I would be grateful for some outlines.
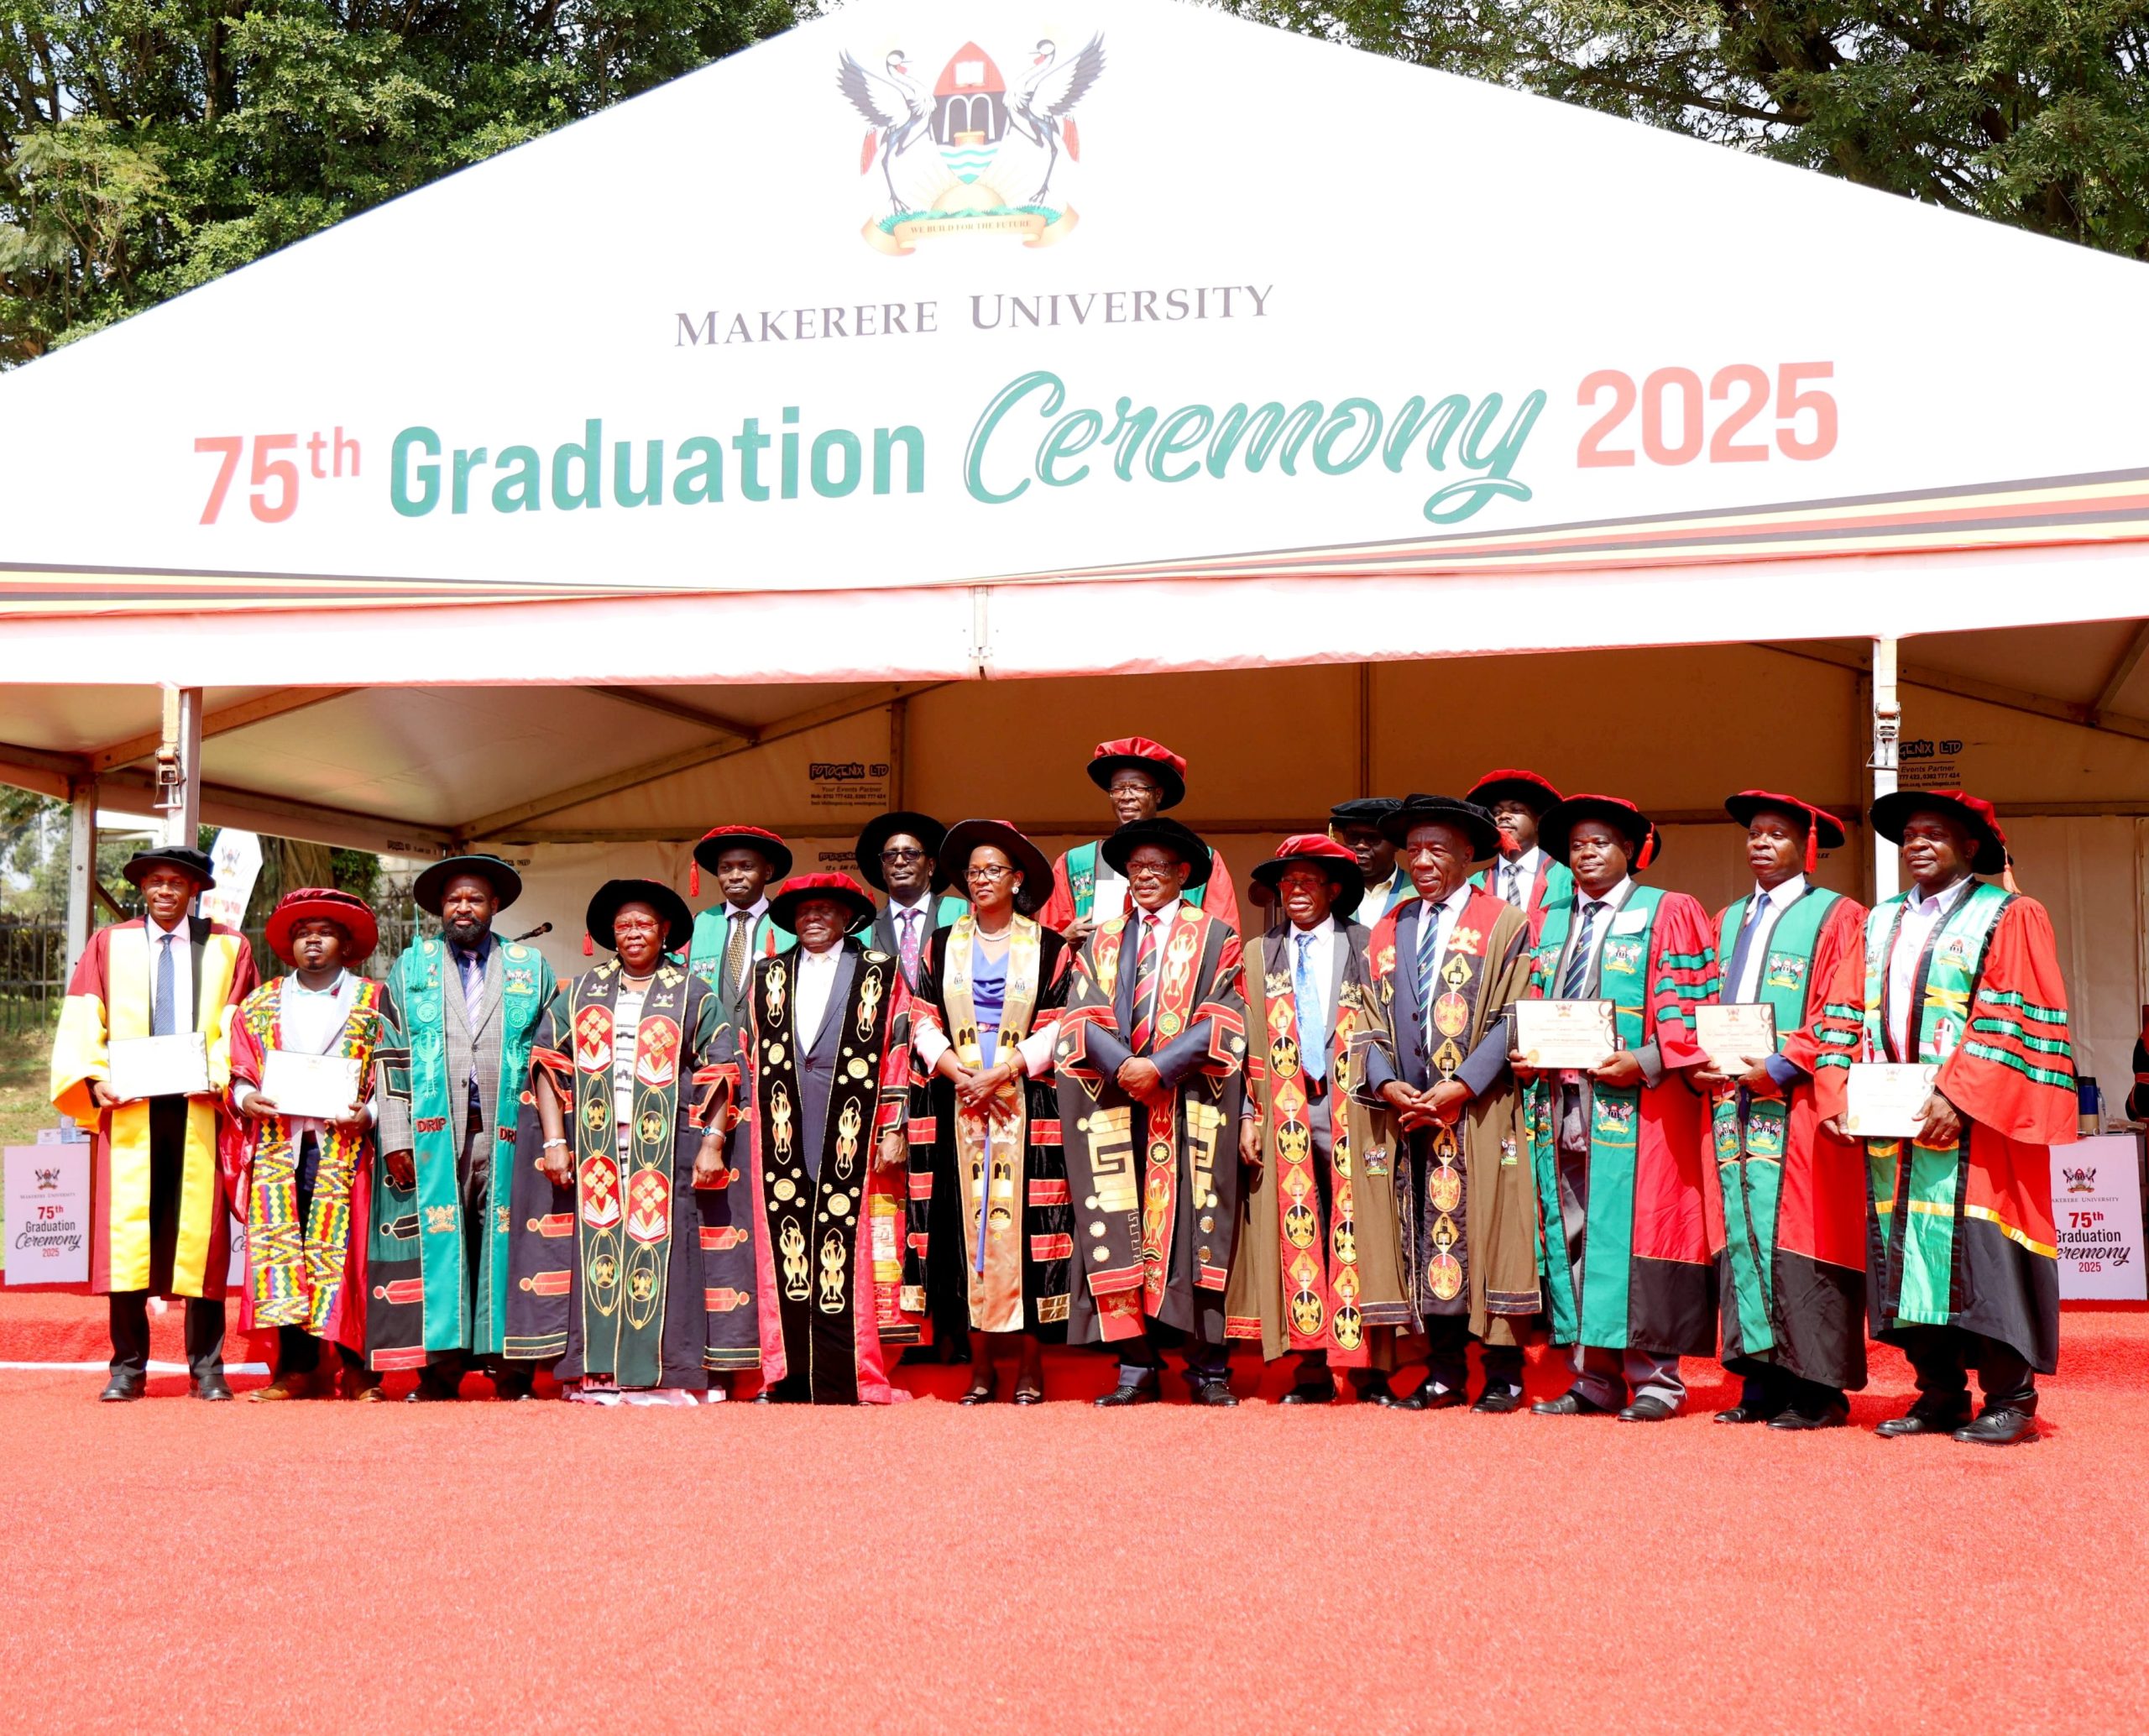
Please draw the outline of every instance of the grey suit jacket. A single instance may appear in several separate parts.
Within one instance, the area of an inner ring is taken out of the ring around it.
[[[435,1029],[447,1047],[447,1077],[452,1081],[468,1080],[474,1062],[483,1127],[489,1130],[501,1125],[498,1088],[503,1048],[501,1007],[505,983],[504,942],[494,933],[488,952],[484,988],[474,1033],[466,1012],[460,976],[452,947],[442,940],[442,991],[445,1015]],[[380,1092],[379,1141],[383,1152],[410,1148],[414,1143],[410,1102],[383,1089]],[[407,1040],[414,1033],[407,1007],[396,1009]],[[459,1127],[454,1129],[458,1145],[462,1137]]]

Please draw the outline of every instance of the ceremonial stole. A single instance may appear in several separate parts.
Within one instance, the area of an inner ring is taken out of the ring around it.
[[[1713,1151],[1726,1221],[1726,1248],[1735,1287],[1742,1345],[1750,1352],[1772,1349],[1775,1339],[1769,1298],[1790,1104],[1787,1096],[1757,1097],[1739,1087],[1716,1092],[1711,1110]],[[1840,895],[1810,885],[1774,923],[1758,981],[1758,1000],[1773,1009],[1778,1051],[1806,1022],[1816,947],[1822,928]],[[1718,958],[1729,960],[1745,923],[1749,898],[1741,898],[1725,909],[1718,925]],[[1726,980],[1722,991],[1728,1001],[1738,986]]]
[[[1072,848],[1065,855],[1068,879],[1078,918],[1087,920],[1093,914],[1101,840],[1094,840]],[[1184,888],[1180,897],[1184,903],[1197,908],[1201,907],[1207,881]]]
[[[1435,1125],[1427,1131],[1425,1202],[1416,1200],[1414,1165],[1398,1164],[1395,1184],[1402,1221],[1409,1228],[1403,1247],[1406,1291],[1416,1306],[1429,1299],[1438,1311],[1465,1297],[1467,1288],[1467,1180],[1463,1120]],[[1421,1009],[1431,1084],[1452,1081],[1467,1057],[1467,1038],[1476,1026],[1488,975],[1485,942],[1506,904],[1495,892],[1480,890],[1465,902],[1434,975],[1443,987],[1429,1008]],[[1433,1216],[1430,1226],[1420,1221],[1428,1209]]]
[[[872,1299],[899,1277],[893,1220],[875,1210],[885,1194],[869,1188],[889,996],[900,969],[890,954],[860,953],[846,1002],[829,1014],[841,1017],[839,1055],[832,1078],[818,1177],[808,1174],[803,1152],[803,1090],[797,1066],[798,1048],[817,1035],[796,1030],[792,954],[779,955],[754,976],[754,1029],[759,1045],[756,1111],[762,1195],[785,1375],[806,1379],[815,1403],[854,1403],[859,1400],[857,1313],[861,1284],[871,1287],[866,1305],[887,1316]]]
[[[686,957],[687,969],[722,996],[728,987],[720,982],[721,968],[729,937],[729,904],[719,903],[703,910],[696,916]],[[748,965],[793,949],[796,937],[776,925],[766,912],[754,922],[748,939]]]
[[[1020,1078],[1001,1088],[1004,1113],[970,1111],[956,1098],[954,1108],[955,1151],[963,1195],[966,1268],[972,1324],[980,1331],[1012,1332],[1024,1330],[1022,1202],[1017,1193],[1028,1136],[1026,1086]],[[946,945],[942,995],[951,1028],[945,1033],[964,1068],[975,1071],[984,1066],[973,991],[972,964],[975,921],[966,909],[952,925]],[[1035,920],[1017,914],[1010,933],[1004,1001],[995,1056],[1003,1056],[1028,1034],[1040,988],[1043,935]]]
[[[1908,895],[1884,902],[1869,913],[1866,924],[1864,1045],[1866,1056],[1937,1066],[1953,1055],[1971,1029],[1970,1007],[1995,928],[2012,895],[1986,882],[1975,884],[1928,936],[1914,980],[1911,1029],[1916,1055],[1908,1059],[1895,1054],[1888,999],[1890,966]],[[1887,1243],[1887,1278],[1881,1309],[1891,1324],[1948,1324],[1954,1313],[1955,1233],[1963,1193],[1963,1144],[1937,1149],[1901,1139],[1867,1141],[1871,1200]],[[2052,1258],[2055,1250],[2040,1247],[2033,1251]]]
[[[1331,1224],[1326,1261],[1319,1251],[1320,1222],[1315,1153],[1299,1039],[1295,988],[1286,949],[1284,967],[1263,975],[1268,1044],[1266,1075],[1280,1200],[1278,1263],[1285,1281],[1289,1347],[1294,1352],[1324,1350],[1337,1366],[1364,1366],[1368,1360],[1358,1295],[1346,1080],[1348,1044],[1356,1015],[1347,1001],[1336,1008],[1328,1046],[1331,1092]]]
[[[353,1185],[358,1163],[371,1153],[371,1133],[324,1123],[317,1134],[321,1154],[309,1212],[303,1226],[299,1220],[297,1180],[300,1152],[288,1119],[278,1116],[253,1122],[254,1137],[245,1213],[251,1322],[257,1326],[299,1326],[316,1337],[329,1337],[345,1276],[351,1229]],[[363,1096],[374,1052],[381,1035],[384,984],[358,977],[351,1008],[329,1055],[358,1062]],[[240,1025],[262,1059],[282,1046],[281,979],[264,985],[248,997],[239,1014]]]
[[[1161,1305],[1167,1286],[1179,1197],[1178,1093],[1163,1109],[1147,1111],[1147,1146],[1142,1226],[1142,1297],[1144,1311],[1153,1315]],[[1205,931],[1200,924],[1174,918],[1158,970],[1151,1050],[1163,1046],[1184,1031],[1194,1006],[1196,988],[1195,972]],[[1193,1199],[1198,1203],[1206,1201],[1212,1190],[1200,1159],[1205,1150],[1213,1167],[1213,1141],[1194,1140]],[[1196,1287],[1216,1287],[1206,1285],[1206,1272],[1196,1271]]]
[[[615,960],[584,974],[570,986],[568,1020],[573,1076],[578,1232],[584,1368],[591,1375],[611,1374],[622,1388],[656,1388],[663,1383],[662,1344],[668,1294],[687,972],[669,960],[659,965],[644,1000],[632,1048],[631,1116],[623,1144],[616,1122],[615,1011],[622,970]]]

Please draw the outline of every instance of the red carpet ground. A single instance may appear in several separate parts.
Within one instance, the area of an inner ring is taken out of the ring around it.
[[[945,1728],[1438,1731],[1493,1719],[1508,1727],[1927,1729],[1946,1723],[2139,1731],[2148,1682],[2149,1314],[2070,1312],[2041,1442],[2007,1451],[1872,1436],[1908,1388],[1900,1360],[1883,1355],[1849,1430],[1791,1437],[1707,1420],[1731,1394],[1713,1366],[1688,1363],[1695,1411],[1666,1425],[1246,1405],[1098,1413],[1084,1403],[959,1409],[962,1371],[926,1371],[918,1403],[867,1412],[748,1407],[609,1412],[555,1404],[201,1405],[170,1375],[132,1407],[97,1405],[98,1373],[0,1371],[0,1448],[11,1466],[0,1529],[11,1700],[49,1728],[334,1730],[709,1727],[914,1731]],[[102,1358],[98,1305],[57,1296],[0,1299],[0,1360]],[[1076,1353],[1049,1362],[1054,1397],[1097,1390],[1103,1366]],[[175,1312],[159,1329],[155,1355],[177,1357]]]

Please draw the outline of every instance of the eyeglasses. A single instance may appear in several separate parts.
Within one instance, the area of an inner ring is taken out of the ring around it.
[[[921,861],[925,859],[925,852],[919,849],[912,848],[908,849],[888,849],[881,851],[880,860],[885,863],[897,863]]]
[[[970,881],[996,882],[1014,874],[1017,871],[1011,867],[995,865],[980,865],[965,868],[965,879]]]

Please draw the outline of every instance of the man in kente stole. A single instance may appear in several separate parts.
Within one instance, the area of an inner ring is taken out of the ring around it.
[[[726,1161],[739,1069],[717,991],[672,956],[686,946],[693,921],[688,904],[664,884],[634,879],[608,881],[588,904],[586,933],[616,954],[560,987],[531,1048],[535,1113],[521,1117],[514,1179],[506,1356],[552,1365],[567,1399],[595,1404],[689,1404],[727,1395],[728,1371],[758,1362],[743,1194]]]
[[[797,949],[756,963],[749,993],[741,1132],[748,1148],[734,1163],[750,1175],[763,1388],[756,1402],[887,1403],[907,1396],[889,1383],[886,1346],[917,1341],[917,1317],[902,1310],[905,1137],[910,1071],[910,997],[897,959],[850,938],[875,917],[871,897],[846,874],[816,874],[791,878],[770,902],[771,920],[797,938]]]
[[[170,845],[136,855],[122,871],[142,894],[146,915],[96,931],[75,967],[55,1036],[50,1069],[51,1102],[92,1135],[91,1290],[107,1295],[112,1355],[104,1400],[128,1401],[143,1395],[149,1344],[147,1305],[150,1295],[185,1298],[185,1345],[192,1394],[206,1400],[229,1399],[222,1357],[231,1216],[220,1148],[230,1134],[227,1102],[231,1031],[238,1008],[258,982],[250,949],[238,932],[189,913],[196,895],[215,886],[209,857],[197,850]],[[179,1090],[121,1101],[111,1087],[116,1048],[151,1038],[166,1039],[159,1052],[186,1051]]]
[[[1092,782],[1106,792],[1118,827],[1150,820],[1184,800],[1187,761],[1163,745],[1142,736],[1098,743],[1085,771]],[[1103,850],[1103,840],[1090,840],[1068,851],[1054,864],[1053,892],[1039,918],[1074,943],[1084,940],[1098,927],[1101,903],[1105,915],[1124,912],[1128,906],[1125,879]],[[1220,855],[1213,851],[1200,877],[1190,881],[1184,896],[1190,907],[1205,909],[1237,931],[1241,920],[1231,878]]]
[[[1335,1368],[1346,1368],[1362,1400],[1391,1405],[1395,1329],[1408,1319],[1388,1149],[1373,1138],[1373,1112],[1350,1096],[1351,1048],[1362,1005],[1367,930],[1352,919],[1366,889],[1354,853],[1323,834],[1288,837],[1273,858],[1253,869],[1253,881],[1267,889],[1277,919],[1264,934],[1245,944],[1243,978],[1251,1034],[1239,1137],[1242,1174],[1251,1179],[1226,1294],[1226,1335],[1257,1342],[1266,1362],[1297,1353],[1297,1378],[1279,1402],[1325,1404],[1336,1399]]]
[[[1747,829],[1747,859],[1756,879],[1753,892],[1731,903],[1716,919],[1723,1002],[1769,1006],[1777,1040],[1773,1052],[1739,1057],[1739,1065],[1706,1064],[1693,1076],[1709,1096],[1710,1233],[1718,1266],[1723,1362],[1744,1380],[1740,1399],[1715,1420],[1798,1430],[1841,1425],[1848,1418],[1847,1393],[1865,1384],[1864,1292],[1865,1178],[1859,1149],[1822,1129],[1813,1093],[1817,1022],[1827,987],[1846,959],[1860,952],[1865,912],[1856,902],[1812,883],[1820,850],[1841,848],[1846,834],[1834,815],[1792,796],[1750,789],[1728,798],[1725,810]]]
[[[1718,992],[1713,931],[1704,908],[1690,896],[1642,886],[1631,876],[1656,857],[1658,834],[1645,815],[1624,798],[1580,794],[1547,811],[1539,836],[1545,850],[1571,869],[1576,888],[1568,904],[1546,912],[1529,993],[1542,998],[1610,1002],[1617,1048],[1593,1070],[1539,1074],[1519,1053],[1513,1058],[1527,1085],[1525,1114],[1540,1202],[1540,1269],[1554,1342],[1572,1345],[1576,1378],[1566,1394],[1533,1406],[1540,1414],[1568,1415],[1616,1411],[1622,1420],[1654,1423],[1674,1415],[1686,1395],[1678,1358],[1716,1350],[1716,1270],[1709,1244],[1704,1178],[1702,1100],[1684,1073],[1701,1063],[1691,1009]]]
[[[1492,891],[1525,914],[1533,946],[1542,931],[1546,910],[1566,903],[1574,889],[1571,871],[1545,851],[1538,838],[1543,816],[1561,800],[1560,792],[1546,779],[1532,771],[1514,768],[1488,771],[1472,787],[1464,799],[1489,811],[1501,830],[1498,860],[1492,868],[1472,877],[1472,887]]]
[[[790,874],[793,855],[781,836],[763,829],[738,824],[713,827],[694,845],[688,896],[698,898],[703,870],[711,874],[723,900],[697,915],[688,953],[689,970],[718,989],[726,1022],[743,1029],[746,991],[753,963],[792,947],[795,939],[770,918],[766,886]]]
[[[1401,805],[1398,797],[1370,797],[1348,799],[1331,807],[1328,831],[1330,838],[1351,850],[1359,867],[1364,895],[1353,917],[1368,929],[1394,907],[1414,895],[1408,873],[1398,859],[1398,848],[1381,829],[1383,822]]]
[[[378,944],[377,919],[362,899],[330,888],[303,888],[285,894],[266,921],[266,941],[290,972],[256,989],[242,1005],[233,1035],[231,1100],[240,1118],[232,1143],[233,1195],[244,1230],[246,1261],[240,1322],[242,1331],[274,1331],[279,1341],[275,1377],[251,1398],[276,1401],[343,1393],[358,1399],[379,1399],[379,1377],[365,1366],[367,1253],[374,1152],[373,1056],[395,1030],[384,985],[356,973]],[[272,1055],[328,1060],[350,1083],[339,1114],[306,1113],[270,1097],[265,1086]],[[334,1345],[340,1367],[331,1373],[321,1370],[322,1346]]]
[[[996,1393],[995,1354],[1013,1339],[1019,1360],[1013,1402],[1037,1403],[1043,1395],[1040,1344],[1065,1340],[1073,1226],[1053,1069],[1054,1043],[1074,949],[1033,915],[1050,886],[1050,866],[1033,843],[1002,821],[970,818],[947,833],[939,855],[941,877],[967,887],[970,904],[951,926],[927,941],[911,1011],[914,1076],[909,1127],[909,1222],[904,1256],[905,1307],[918,1310],[939,1272],[952,1268],[961,1284],[975,1377],[961,1403],[988,1403]]]
[[[1195,1403],[1236,1404],[1227,1383],[1226,1293],[1241,1216],[1237,1137],[1246,1049],[1240,941],[1222,918],[1184,902],[1183,891],[1210,874],[1214,854],[1184,825],[1158,817],[1124,827],[1103,843],[1104,857],[1129,883],[1131,911],[1101,925],[1079,951],[1056,1055],[1069,1191],[1077,1206],[1076,1268],[1070,1299],[1069,1341],[1110,1344],[1120,1357],[1118,1386],[1095,1402],[1105,1406],[1154,1402],[1159,1396],[1162,1346],[1183,1343]]]
[[[395,960],[386,978],[402,1041],[375,1052],[379,1122],[369,1247],[369,1361],[375,1371],[421,1370],[411,1400],[454,1399],[468,1362],[483,1362],[501,1398],[528,1396],[533,1367],[504,1357],[511,1218],[510,1202],[519,1115],[529,1091],[530,1045],[557,985],[549,965],[536,949],[494,933],[494,918],[520,895],[521,880],[510,864],[489,855],[463,855],[431,865],[416,880],[412,896],[421,909],[441,919],[442,933],[418,940]]]
[[[2015,887],[2004,834],[1990,803],[1957,790],[1890,793],[1875,803],[1869,816],[1878,834],[1898,844],[1911,887],[1870,912],[1861,951],[1843,963],[1822,1012],[1816,1086],[1820,1112],[1841,1127],[1851,1065],[1863,1061],[1936,1068],[1915,1139],[1864,1140],[1869,1193],[1868,1295],[1874,1334],[1907,1354],[1920,1394],[1906,1414],[1880,1424],[1883,1435],[1950,1432],[1958,1441],[2003,1446],[2036,1436],[2037,1374],[2055,1371],[2059,1326],[2056,1242],[2050,1192],[2050,1147],[2074,1140],[2078,1113],[2066,996],[2048,912]],[[1970,1420],[1967,1371],[1976,1368],[1984,1404]]]
[[[1474,1411],[1508,1414],[1522,1404],[1522,1336],[1540,1306],[1537,1270],[1538,1191],[1524,1145],[1519,1090],[1509,1065],[1505,1010],[1525,991],[1532,964],[1524,912],[1470,881],[1472,866],[1497,850],[1500,834],[1488,810],[1440,796],[1412,796],[1385,822],[1398,841],[1415,895],[1375,924],[1368,945],[1361,1020],[1352,1036],[1360,1099],[1375,1110],[1394,1154],[1393,1201],[1399,1221],[1407,1318],[1428,1339],[1428,1378],[1404,1404],[1410,1409],[1446,1409],[1467,1403],[1467,1347],[1472,1338],[1482,1344],[1482,1386]]]

